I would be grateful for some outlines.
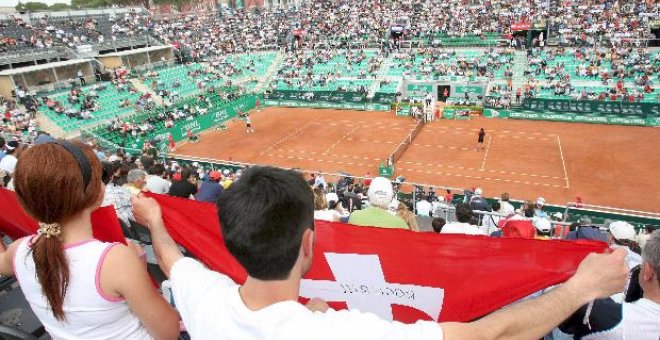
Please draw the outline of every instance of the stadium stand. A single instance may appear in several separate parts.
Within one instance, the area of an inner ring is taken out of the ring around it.
[[[133,111],[133,106],[140,97],[129,82],[115,84],[109,82],[100,83],[84,87],[79,90],[74,90],[66,92],[48,93],[41,95],[41,111],[61,128],[67,132],[76,130],[103,122],[115,117],[124,115]],[[87,100],[91,103],[89,108],[84,107]]]

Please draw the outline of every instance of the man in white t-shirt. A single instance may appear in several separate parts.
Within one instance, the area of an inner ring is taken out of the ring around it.
[[[561,330],[574,335],[576,339],[611,339],[660,340],[660,231],[654,231],[642,252],[643,260],[638,278],[639,285],[643,293],[643,297],[635,301],[616,302],[613,298],[597,299],[590,308],[587,304],[581,308],[560,326]],[[589,320],[585,325],[584,319]]]
[[[500,208],[499,212],[506,215],[510,215],[514,213],[515,213],[515,209],[511,203],[509,201],[510,198],[509,193],[506,192],[501,194]]]
[[[465,204],[461,204],[456,207],[456,216],[457,222],[446,223],[441,232],[443,234],[456,234],[479,235],[486,235],[486,233],[475,225],[469,224],[473,217],[472,210],[469,205]]]
[[[10,141],[5,144],[6,152],[5,156],[0,160],[0,170],[4,170],[10,175],[12,175],[16,166],[17,162],[17,158],[15,156],[16,149],[19,145],[17,141]]]
[[[150,192],[158,194],[168,194],[171,183],[162,177],[166,172],[164,165],[160,164],[154,164],[149,171],[149,175],[146,181],[145,189]]]
[[[541,337],[588,301],[620,291],[626,279],[627,269],[623,261],[626,253],[621,250],[609,255],[590,254],[580,265],[575,275],[561,286],[539,298],[522,302],[471,323],[439,323],[424,321],[408,324],[383,320],[373,314],[352,310],[331,310],[323,300],[313,299],[305,306],[298,303],[300,280],[312,265],[314,238],[314,208],[312,191],[299,172],[268,167],[251,167],[243,173],[242,178],[226,190],[217,200],[218,214],[224,241],[229,251],[247,271],[248,277],[242,286],[235,284],[226,276],[205,268],[202,264],[183,255],[164,227],[159,206],[154,199],[137,196],[133,198],[134,212],[138,222],[150,228],[153,245],[159,264],[170,280],[175,303],[189,334],[194,339],[329,339],[343,338],[366,339],[444,339],[501,338],[533,339]]]
[[[431,203],[428,200],[426,195],[422,195],[420,201],[416,202],[415,206],[416,214],[420,216],[424,216],[428,217],[431,216],[433,207]]]

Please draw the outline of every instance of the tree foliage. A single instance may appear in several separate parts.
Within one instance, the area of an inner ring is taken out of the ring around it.
[[[69,5],[68,5],[64,3],[55,3],[48,7],[48,9],[51,11],[64,11],[70,9]]]
[[[41,11],[48,10],[48,5],[44,3],[40,2],[34,2],[29,2],[23,3],[19,2],[16,6],[15,9],[18,11],[27,11],[31,12],[36,11]]]

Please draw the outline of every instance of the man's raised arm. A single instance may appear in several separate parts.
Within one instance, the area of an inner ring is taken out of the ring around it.
[[[151,233],[152,245],[159,265],[161,269],[168,278],[170,277],[170,270],[176,261],[184,256],[165,228],[162,218],[161,210],[159,205],[154,199],[139,195],[132,198],[133,214],[137,222],[148,227]]]
[[[610,254],[590,254],[580,264],[575,275],[562,285],[550,292],[538,298],[521,302],[487,316],[477,321],[468,324],[454,323],[441,323],[445,340],[464,339],[537,339],[541,338],[582,306],[597,298],[603,298],[621,291],[625,284],[628,271],[625,261],[626,252],[622,249],[618,249]]]

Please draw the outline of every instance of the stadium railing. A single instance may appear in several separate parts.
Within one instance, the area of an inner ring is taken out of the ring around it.
[[[559,235],[555,235],[555,229],[553,228],[550,229],[550,237],[553,238],[561,239],[565,238],[565,232],[572,223],[573,222],[561,221],[551,221],[552,226],[561,226],[562,228]],[[509,216],[509,215],[497,212],[493,212],[477,210],[473,210],[473,214],[478,215],[478,225],[481,226],[483,222],[483,216],[495,216],[501,218],[505,218]],[[594,226],[604,229],[604,224],[591,224]]]
[[[573,202],[568,202],[561,212],[562,212],[564,216],[571,216],[573,221],[582,216],[586,216],[592,219],[592,221],[600,221],[604,222],[608,220],[621,220],[626,221],[634,225],[639,226],[645,225],[652,226],[656,228],[660,228],[660,213],[611,207]]]

